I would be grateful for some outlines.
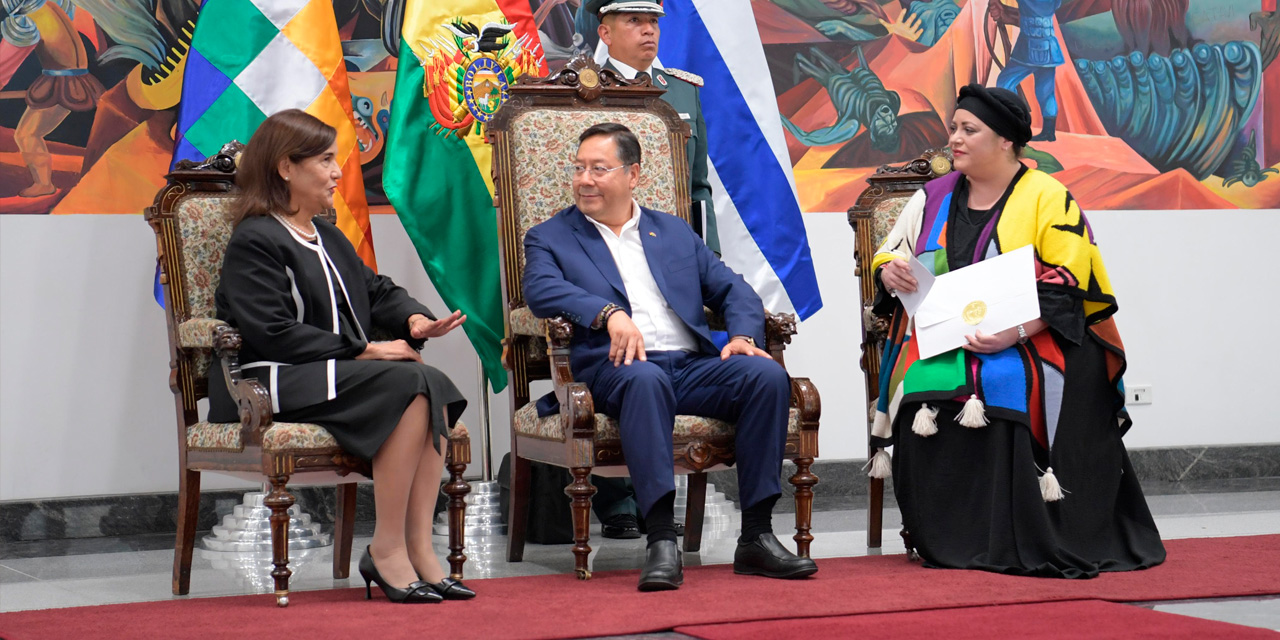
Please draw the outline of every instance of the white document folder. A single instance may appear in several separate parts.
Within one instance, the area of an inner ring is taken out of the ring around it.
[[[919,286],[914,294],[897,293],[915,324],[914,335],[922,360],[967,345],[966,336],[974,335],[979,330],[986,334],[993,334],[1040,317],[1033,248],[1029,245],[1014,251],[935,277],[913,256],[910,261]]]

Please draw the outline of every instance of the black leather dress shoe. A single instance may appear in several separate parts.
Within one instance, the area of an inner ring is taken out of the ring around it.
[[[818,567],[812,559],[799,557],[788,550],[771,534],[762,534],[754,541],[747,543],[739,543],[736,549],[733,566],[735,574],[767,576],[772,578],[789,579],[804,578],[817,572]]]
[[[659,540],[648,546],[646,553],[646,561],[639,580],[638,589],[643,592],[651,591],[674,590],[681,586],[683,582],[682,560],[675,541],[665,540]]]
[[[602,533],[603,537],[613,539],[637,539],[641,537],[641,533],[638,521],[635,516],[628,514],[622,514],[609,517],[606,521],[602,522]]]
[[[477,594],[461,582],[447,576],[437,583],[426,583],[445,600],[465,600],[474,598]]]

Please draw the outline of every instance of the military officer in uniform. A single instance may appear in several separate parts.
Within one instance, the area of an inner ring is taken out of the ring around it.
[[[692,210],[695,228],[715,254],[720,253],[708,174],[706,126],[702,116],[700,97],[702,78],[694,74],[676,69],[654,67],[658,52],[659,20],[664,14],[661,0],[587,0],[583,7],[588,14],[599,17],[597,32],[600,40],[609,48],[609,58],[604,67],[616,71],[628,79],[634,79],[639,72],[649,73],[654,85],[666,90],[662,97],[690,127],[692,136],[687,143],[687,157],[691,172],[691,188]],[[592,504],[602,524],[602,534],[609,538],[638,538],[641,534],[633,488],[628,479],[593,477],[592,481],[599,491]],[[677,522],[677,530],[683,533],[683,525]]]
[[[691,195],[696,229],[715,253],[720,253],[708,174],[707,132],[701,109],[700,95],[703,79],[695,74],[676,69],[653,67],[658,54],[659,18],[664,15],[660,0],[588,0],[585,6],[587,11],[599,17],[598,36],[609,49],[609,59],[604,66],[618,72],[628,79],[634,79],[639,72],[649,73],[655,86],[665,89],[662,99],[672,106],[691,129],[692,135],[687,143],[687,157],[691,172]],[[705,211],[706,229],[699,229],[701,213]]]

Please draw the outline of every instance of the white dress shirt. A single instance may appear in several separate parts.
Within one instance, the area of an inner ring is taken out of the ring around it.
[[[627,80],[634,80],[640,71],[610,56],[609,61]],[[653,76],[652,71],[652,64],[649,69],[645,69],[644,72],[649,73],[651,77]]]
[[[631,308],[631,318],[642,334],[646,351],[661,351],[676,350],[697,351],[700,345],[696,336],[670,306],[661,292],[654,278],[645,254],[638,225],[641,214],[639,205],[633,200],[632,215],[617,235],[607,226],[587,216],[586,217],[598,230],[610,251],[620,274]]]

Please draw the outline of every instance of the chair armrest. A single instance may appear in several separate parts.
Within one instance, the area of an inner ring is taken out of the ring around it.
[[[512,335],[519,335],[535,337],[544,336],[547,332],[547,321],[536,317],[527,306],[520,306],[511,310],[508,315],[508,323]]]
[[[226,322],[212,318],[192,318],[180,323],[177,328],[179,346],[185,349],[212,349],[216,338],[216,329],[228,326]]]
[[[796,325],[797,321],[794,314],[786,313],[772,313],[766,312],[765,316],[766,330],[766,344],[765,349],[778,363],[783,363],[783,352],[797,331]]]
[[[242,345],[242,337],[239,331],[225,324],[214,329],[214,350],[220,362],[227,388],[238,407],[241,420],[241,442],[261,446],[262,442],[262,434],[273,424],[273,414],[270,393],[256,379],[245,379],[242,374],[239,359],[239,351]]]
[[[570,344],[575,326],[563,316],[556,316],[545,320],[551,375],[557,399],[560,405],[560,419],[564,422],[566,441],[571,443],[576,440],[594,441],[595,429],[594,404],[590,393],[584,383],[574,381],[570,365]],[[580,464],[586,466],[593,464],[590,451],[580,452],[574,451],[572,457]]]

